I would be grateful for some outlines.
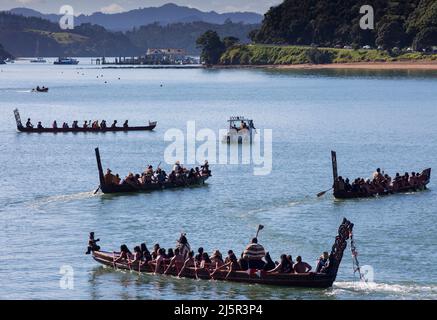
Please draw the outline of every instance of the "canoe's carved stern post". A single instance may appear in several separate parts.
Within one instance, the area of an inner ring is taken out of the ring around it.
[[[337,162],[336,153],[335,151],[331,151],[332,166],[333,174],[333,187],[335,193],[336,189],[336,184],[338,176]]]
[[[18,129],[23,128],[23,127],[20,115],[18,109],[14,109],[14,114],[16,122],[16,124]]]
[[[338,230],[338,235],[337,235],[329,257],[329,261],[328,274],[332,276],[334,282],[343,256],[344,251],[347,246],[347,240],[349,239],[353,229],[354,224],[345,218],[344,218]]]
[[[100,155],[99,148],[95,148],[95,152],[96,156],[97,165],[99,173],[100,188],[102,188],[104,185],[105,184],[104,179],[103,169],[102,167]]]

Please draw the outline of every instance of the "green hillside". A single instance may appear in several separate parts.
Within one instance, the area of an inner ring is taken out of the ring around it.
[[[307,45],[316,44],[320,46],[329,47],[348,45],[360,46],[369,45],[375,47],[380,46],[389,50],[394,47],[413,47],[418,50],[426,49],[437,44],[437,0],[410,0],[406,1],[394,0],[285,0],[282,4],[271,8],[265,15],[262,25],[259,30],[251,33],[252,39],[255,43]],[[360,9],[362,5],[371,5],[374,9],[375,25],[373,30],[362,30],[359,23],[362,16]]]
[[[335,63],[379,62],[409,61],[432,60],[437,61],[437,54],[432,55],[418,52],[411,53],[405,52],[400,52],[396,55],[390,54],[386,51],[380,50],[367,50],[361,49],[357,50],[349,49],[319,48],[314,48],[307,46],[290,46],[268,45],[257,44],[255,45],[238,45],[228,49],[220,58],[220,64],[229,65],[267,65],[306,64]]]

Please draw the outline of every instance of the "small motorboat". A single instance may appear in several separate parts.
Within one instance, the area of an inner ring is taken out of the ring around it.
[[[233,116],[227,121],[229,124],[228,132],[223,136],[222,141],[224,143],[229,143],[227,144],[236,143],[240,144],[243,143],[252,143],[255,134],[257,133],[252,120],[246,118],[242,116]]]
[[[40,86],[36,87],[37,88],[31,90],[34,92],[43,92],[45,93],[49,91],[49,88],[45,87],[38,87]]]
[[[251,284],[259,284],[289,287],[322,288],[328,288],[332,286],[336,278],[340,264],[342,260],[344,251],[347,246],[347,240],[351,239],[351,248],[352,246],[352,233],[354,224],[344,218],[340,226],[329,256],[329,263],[327,269],[322,273],[311,272],[298,274],[296,273],[267,273],[262,270],[236,271],[218,270],[212,278],[210,273],[203,269],[199,270],[192,267],[187,267],[180,276],[186,278],[208,280],[218,280],[236,282]],[[151,274],[155,272],[156,264],[142,264],[141,263],[122,260],[113,263],[120,256],[120,252],[97,251],[93,251],[92,256],[96,262],[115,269],[140,273]],[[168,271],[168,275],[173,276],[178,276],[178,270],[174,267]],[[162,266],[163,268],[158,272],[162,274],[167,266]]]

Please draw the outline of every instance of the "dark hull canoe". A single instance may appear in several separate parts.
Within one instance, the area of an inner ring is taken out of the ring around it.
[[[325,288],[331,287],[335,278],[331,275],[317,273],[295,274],[272,274],[261,272],[250,274],[246,271],[233,271],[226,280],[228,270],[219,270],[214,274],[213,279],[216,280],[247,283],[250,284],[260,284],[281,286],[294,287]],[[117,262],[115,268],[122,270],[128,270],[139,273],[150,274],[154,273],[154,266],[146,265],[139,267],[137,262],[130,265],[126,262],[121,263]],[[118,253],[95,251],[93,255],[94,260],[104,265],[114,268],[114,261],[119,255]],[[181,276],[181,277],[193,279],[211,280],[212,279],[206,270],[198,270],[197,277],[194,268],[187,268]],[[174,268],[168,271],[168,275],[177,276],[179,272]],[[163,266],[161,273],[165,270]]]
[[[188,179],[184,182],[179,182],[175,183],[171,182],[157,183],[137,184],[131,183],[126,183],[117,185],[115,184],[106,184],[104,178],[103,169],[101,161],[100,153],[98,148],[96,148],[95,151],[100,183],[99,187],[102,192],[106,194],[124,193],[143,192],[147,192],[159,190],[179,188],[189,187],[203,185],[210,175],[204,175],[200,177],[193,179]]]
[[[337,158],[335,151],[331,151],[331,155],[334,185],[333,190],[333,194],[336,199],[347,199],[368,198],[372,198],[378,196],[385,196],[395,194],[412,192],[416,192],[426,190],[431,178],[431,168],[426,169],[422,171],[421,175],[421,181],[420,186],[416,187],[406,186],[402,188],[395,190],[385,190],[381,192],[370,193],[364,192],[356,192],[341,190],[336,189],[336,181],[338,177],[338,173]]]
[[[159,190],[179,188],[190,187],[194,186],[203,185],[208,178],[208,176],[202,176],[202,177],[189,181],[186,183],[172,183],[168,182],[162,183],[150,183],[141,185],[129,184],[111,185],[101,184],[100,187],[101,191],[106,194],[121,193],[144,192],[149,192]]]
[[[401,189],[395,192],[393,191],[387,191],[375,193],[370,193],[354,192],[338,191],[334,191],[334,197],[337,199],[347,199],[368,198],[372,198],[380,196],[384,196],[403,193],[416,192],[426,190],[426,186],[419,188],[411,188],[409,187]]]
[[[212,279],[207,270],[197,270],[197,276],[194,268],[187,268],[181,275],[181,277],[194,279],[211,280],[218,280],[254,284],[259,284],[289,287],[322,288],[330,288],[334,282],[345,250],[347,246],[347,240],[352,236],[353,224],[345,218],[340,226],[329,256],[329,266],[326,273],[309,273],[301,274],[279,273],[267,273],[263,271],[252,272],[242,271],[234,271],[229,274],[227,270],[220,270],[216,272]],[[114,260],[119,257],[119,253],[115,252],[94,251],[92,255],[95,261],[99,263],[116,269],[127,270],[138,273],[152,274],[155,270],[155,265],[144,264],[141,267],[137,261],[130,264],[126,260],[122,260],[114,264]],[[178,276],[178,270],[173,268],[169,270],[168,274],[174,276]],[[163,266],[159,273],[163,273],[165,266]]]
[[[61,128],[63,127],[55,128],[28,128],[23,125],[21,119],[18,109],[14,109],[14,114],[18,131],[26,133],[69,133],[67,132],[77,133],[92,132],[96,133],[107,132],[118,132],[141,131],[147,131],[154,130],[158,122],[149,122],[149,126],[126,127],[128,128],[120,127],[114,127],[116,128],[108,127],[103,129],[101,128],[95,129],[97,128]]]
[[[109,127],[104,129],[100,128],[99,129],[91,128],[45,128],[40,129],[36,128],[28,128],[21,126],[17,126],[18,132],[31,133],[65,133],[69,132],[76,133],[91,132],[95,133],[110,132],[118,132],[141,131],[150,131],[155,129],[157,122],[151,122],[149,126],[127,127],[129,128],[119,127],[113,128]]]

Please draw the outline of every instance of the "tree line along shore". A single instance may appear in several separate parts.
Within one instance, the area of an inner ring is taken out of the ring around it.
[[[375,64],[379,65],[386,64],[395,65],[416,64],[437,64],[437,54],[431,54],[420,52],[411,52],[403,50],[396,52],[389,52],[385,50],[369,49],[351,49],[329,48],[317,48],[309,46],[275,45],[254,44],[252,45],[238,45],[227,49],[220,57],[217,64],[226,66],[239,65],[272,65],[276,66],[295,65],[359,64]]]

